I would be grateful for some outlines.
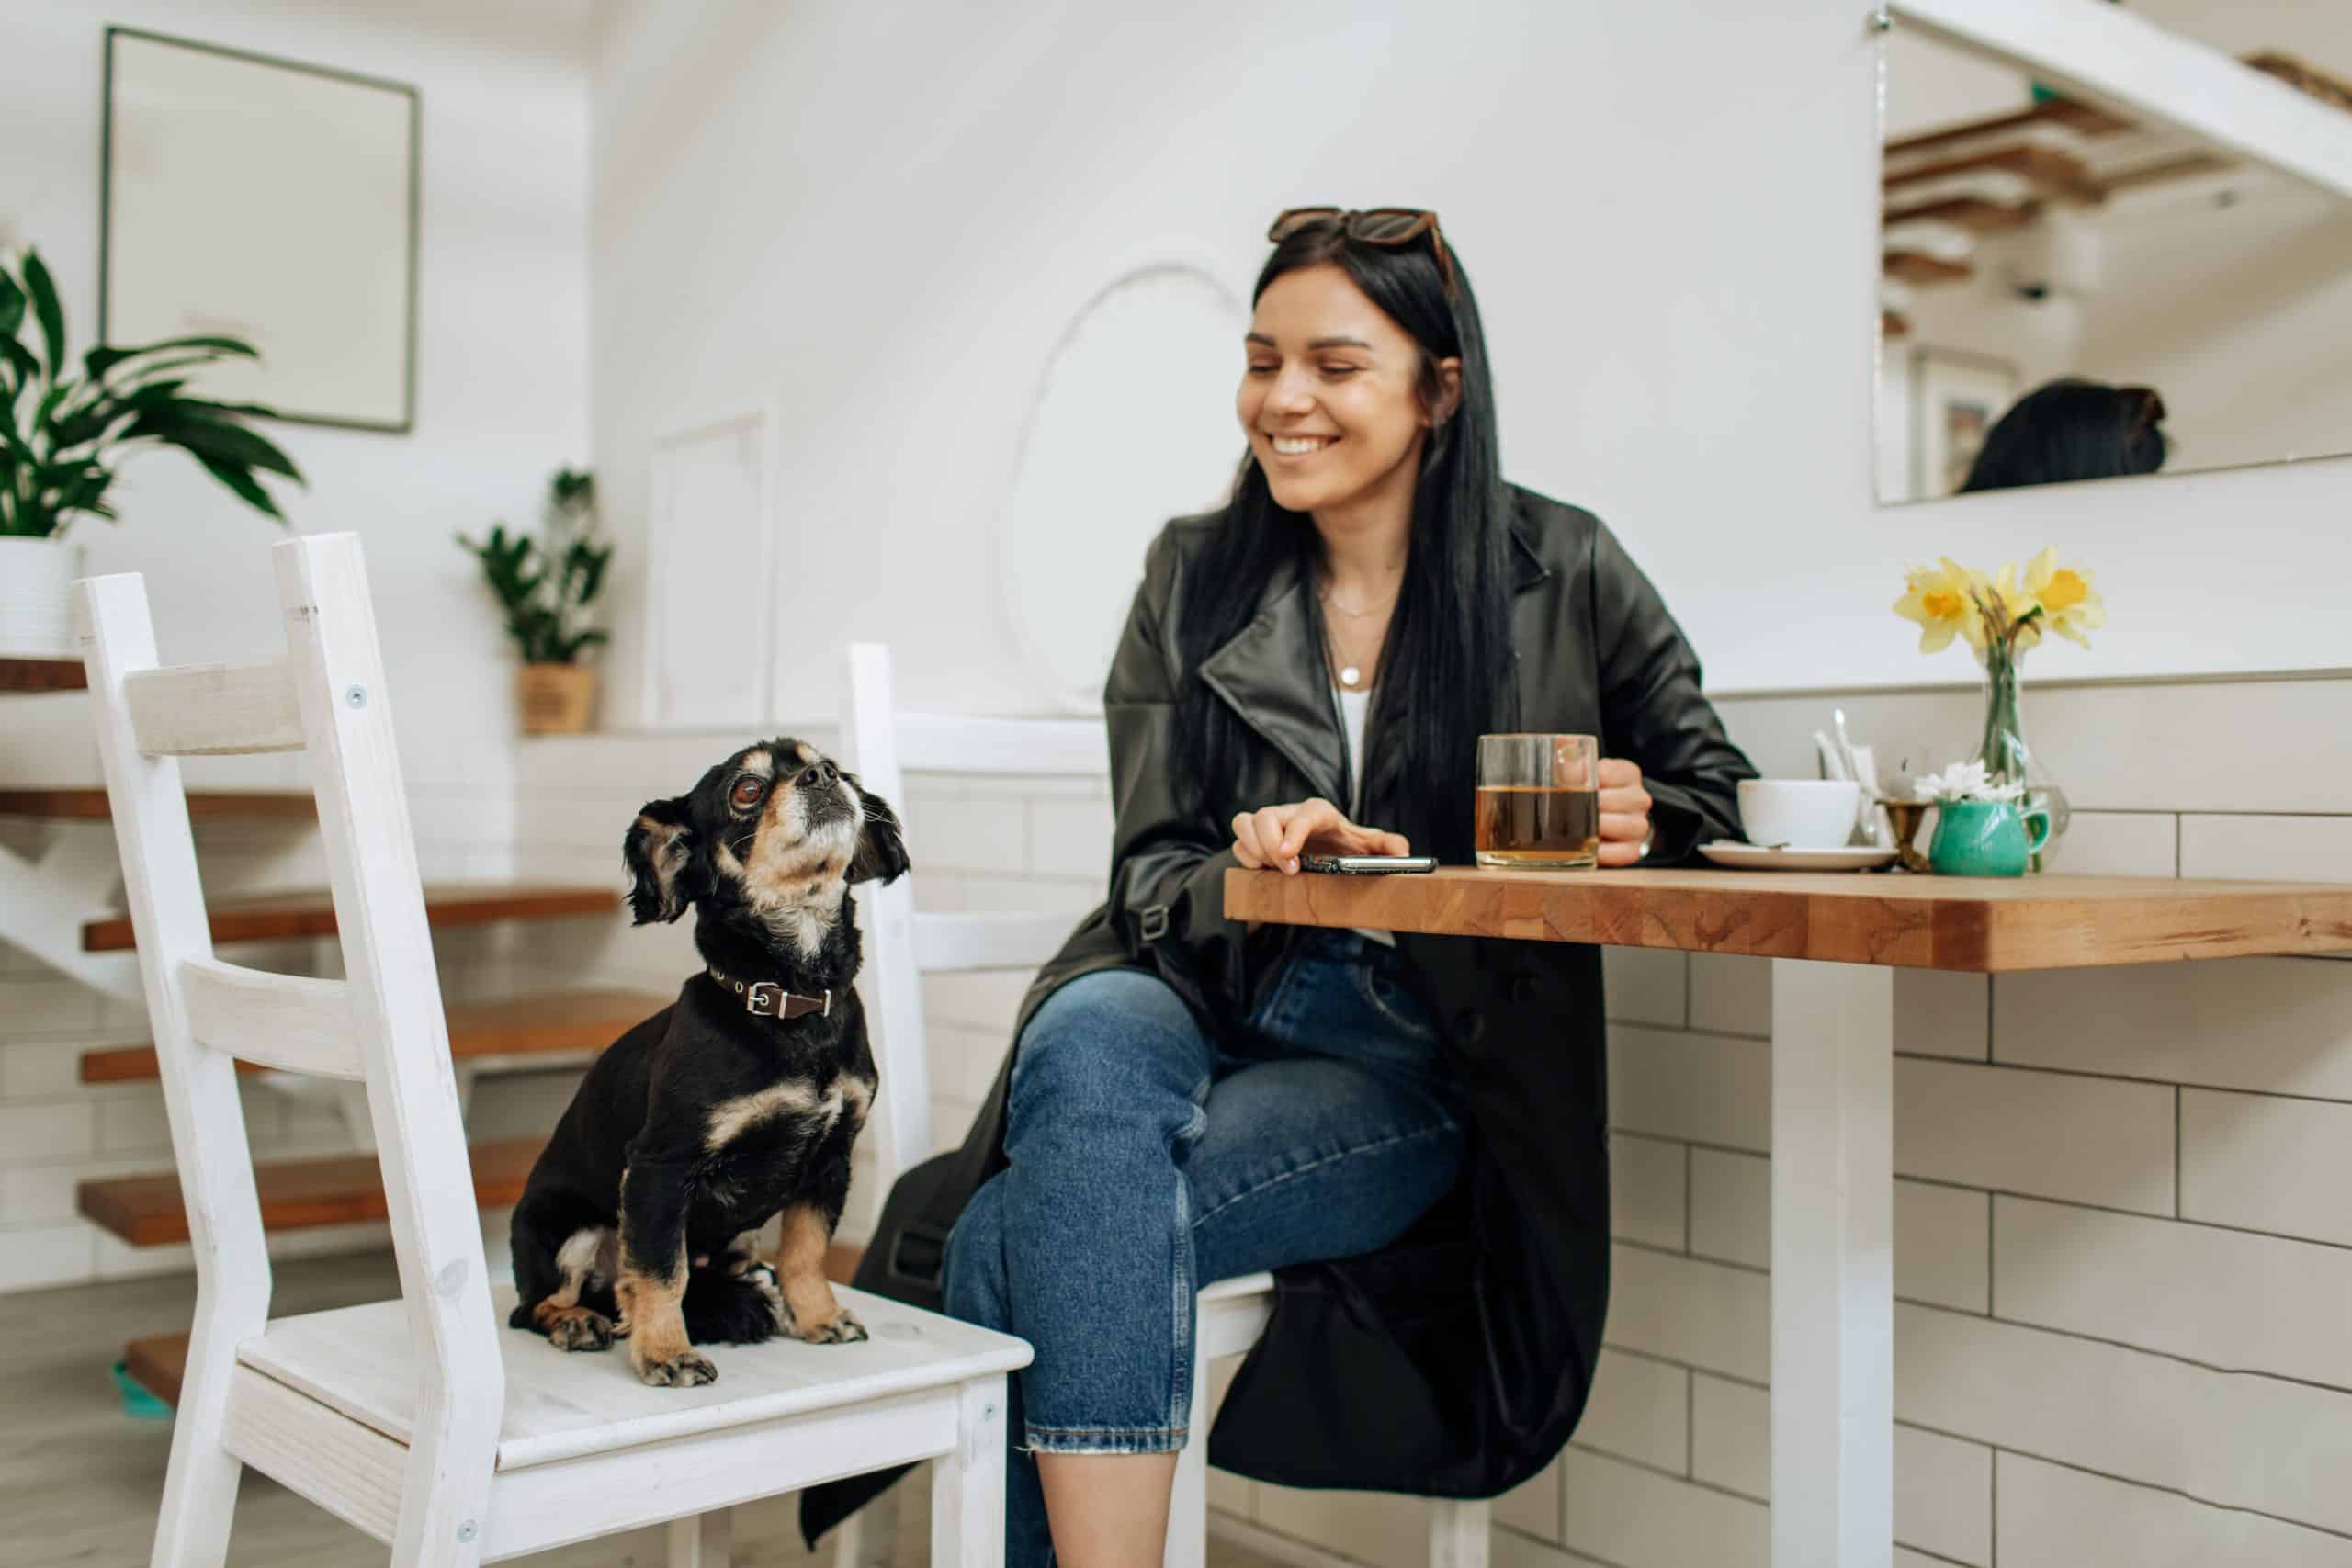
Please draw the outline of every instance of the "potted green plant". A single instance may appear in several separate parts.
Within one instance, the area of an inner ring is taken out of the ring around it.
[[[517,682],[518,704],[525,733],[579,733],[593,728],[598,672],[581,660],[586,649],[605,643],[608,634],[594,626],[590,608],[600,592],[613,548],[598,540],[593,477],[586,471],[562,468],[551,478],[539,536],[507,532],[503,523],[494,523],[486,540],[478,542],[459,534],[457,541],[481,562],[486,582],[498,601],[523,661]]]
[[[245,423],[248,417],[271,415],[266,408],[209,400],[187,391],[191,372],[224,358],[256,356],[248,344],[224,336],[187,337],[134,347],[98,344],[73,361],[59,292],[37,254],[28,248],[15,270],[0,260],[0,657],[72,657],[71,585],[79,562],[67,533],[82,516],[117,520],[107,497],[126,458],[158,446],[182,449],[247,505],[283,524],[278,506],[256,476],[264,471],[300,483],[300,472],[281,450]]]

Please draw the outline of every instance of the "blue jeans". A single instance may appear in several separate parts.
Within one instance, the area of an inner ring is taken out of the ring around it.
[[[1036,1359],[1013,1379],[1009,1405],[1008,1568],[1042,1568],[1052,1557],[1034,1453],[1148,1453],[1182,1448],[1191,1418],[1195,1293],[1203,1284],[1276,1267],[1366,1253],[1390,1243],[1454,1183],[1464,1136],[1439,1081],[1435,1027],[1402,984],[1396,953],[1350,931],[1307,931],[1249,1020],[1245,1037],[1223,1048],[1204,1035],[1175,992],[1153,976],[1122,970],[1084,976],[1057,991],[1034,1015],[1020,1040],[1010,1091],[1005,1149],[1011,1165],[977,1191],[946,1246],[945,1305],[951,1315],[1029,1338]]]

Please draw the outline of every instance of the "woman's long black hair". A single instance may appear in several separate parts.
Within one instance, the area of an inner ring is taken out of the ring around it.
[[[1369,733],[1378,734],[1378,752],[1358,761],[1366,787],[1387,775],[1404,779],[1399,821],[1373,824],[1406,832],[1418,852],[1470,860],[1476,737],[1509,726],[1513,700],[1508,494],[1500,478],[1493,390],[1476,304],[1456,256],[1451,291],[1429,239],[1395,248],[1358,243],[1336,222],[1303,229],[1279,243],[1256,280],[1252,303],[1283,274],[1314,265],[1340,265],[1364,294],[1418,343],[1424,356],[1419,391],[1428,408],[1440,406],[1439,360],[1460,358],[1459,405],[1427,437],[1415,494],[1405,576],[1382,651]],[[1315,583],[1322,546],[1309,516],[1278,505],[1253,453],[1245,454],[1231,502],[1188,571],[1175,633],[1186,677],[1178,700],[1178,760],[1197,771],[1180,782],[1179,796],[1197,809],[1218,813],[1258,739],[1197,675],[1200,663],[1253,620],[1264,585],[1284,562],[1295,564],[1318,639],[1322,622]],[[1247,800],[1231,810],[1276,803]]]
[[[2161,398],[2150,388],[2112,386],[2086,379],[2064,378],[2051,382],[2020,399],[1991,428],[1960,491],[1963,492],[2151,473],[2162,468],[2167,453],[2167,440],[2159,423],[2165,412]]]

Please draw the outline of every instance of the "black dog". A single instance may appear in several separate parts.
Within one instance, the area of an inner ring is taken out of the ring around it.
[[[687,795],[646,804],[624,840],[636,924],[673,920],[695,908],[696,945],[708,968],[686,980],[676,1002],[619,1038],[592,1066],[535,1167],[512,1220],[512,1247],[518,1301],[509,1325],[535,1329],[566,1350],[602,1350],[625,1335],[637,1374],[649,1385],[690,1386],[714,1381],[717,1370],[692,1344],[758,1342],[779,1331],[815,1344],[864,1340],[866,1330],[840,1305],[821,1268],[849,1189],[851,1152],[877,1086],[861,1003],[851,987],[861,955],[848,886],[910,869],[895,813],[805,742],[787,738],[749,747],[709,770]],[[752,1250],[759,1230],[782,1213],[782,1252],[774,1269]]]

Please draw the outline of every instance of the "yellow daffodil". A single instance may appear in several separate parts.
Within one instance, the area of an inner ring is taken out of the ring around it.
[[[2012,648],[2020,651],[2035,647],[2041,640],[2041,617],[2027,618],[2037,606],[2030,592],[2020,590],[2015,563],[2005,564],[1990,586],[1986,603],[1997,612],[1997,628],[2008,636]]]
[[[1982,574],[1965,568],[1946,557],[1935,567],[1913,567],[1906,570],[1906,594],[1893,606],[1895,613],[1923,627],[1918,649],[1923,653],[1939,652],[1959,636],[1972,648],[1981,651],[1986,644],[1986,631],[1977,601],[1989,588]]]
[[[2055,547],[2046,548],[2027,564],[2024,592],[2041,612],[2035,623],[2087,648],[2086,632],[2105,625],[2104,602],[2092,585],[2092,571],[2079,564],[2059,567]]]

